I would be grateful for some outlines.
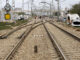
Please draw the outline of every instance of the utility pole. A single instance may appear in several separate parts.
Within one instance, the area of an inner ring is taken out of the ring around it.
[[[53,14],[53,0],[52,1],[52,16]]]
[[[24,0],[22,0],[22,12],[24,12]]]
[[[52,10],[51,3],[50,4],[50,17],[51,19],[51,14]]]
[[[2,17],[2,0],[0,0],[0,22],[2,20],[1,15]]]
[[[58,17],[58,21],[59,21],[60,9],[60,0],[56,0],[58,5],[58,12],[57,15],[58,13],[57,19]]]
[[[43,5],[48,4],[50,6],[49,15],[51,18],[51,11],[52,13],[51,9],[52,11],[51,4],[52,3],[43,2],[39,2],[41,3],[45,4]],[[43,7],[43,9],[44,9],[44,8]]]
[[[24,21],[24,0],[22,0],[22,18]]]
[[[12,7],[14,11],[15,8],[15,0],[12,0]]]
[[[54,4],[53,0],[52,1],[52,16],[53,14],[52,18],[54,15],[54,10],[55,12]]]
[[[31,16],[33,16],[33,4],[34,0],[31,0]]]
[[[2,0],[0,0],[0,11],[2,8]]]
[[[12,0],[12,5],[13,17],[12,19],[15,20],[15,0]],[[14,22],[15,22],[15,21],[14,20]]]
[[[53,0],[52,0],[50,4],[50,17],[52,17],[53,13]]]
[[[29,2],[28,4],[28,12],[29,10]]]
[[[60,0],[58,0],[58,19],[59,21],[60,9]]]
[[[6,0],[6,3],[9,3],[9,0]]]

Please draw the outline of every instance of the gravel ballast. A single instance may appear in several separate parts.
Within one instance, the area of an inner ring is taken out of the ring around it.
[[[31,32],[25,40],[21,46],[15,54],[13,58],[11,59],[14,60],[59,60],[58,56],[57,55],[54,48],[53,47],[53,46],[49,38],[48,37],[48,36],[43,26],[42,25],[38,27]],[[37,46],[37,53],[34,52],[34,47]]]
[[[70,36],[66,34],[54,26],[48,23],[46,25],[48,28],[50,32],[51,30],[51,32],[56,38],[56,40],[61,47],[65,55],[71,60],[80,60],[80,42],[76,40]]]

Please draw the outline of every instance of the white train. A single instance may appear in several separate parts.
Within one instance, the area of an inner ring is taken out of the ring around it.
[[[78,14],[67,14],[67,22],[66,20],[67,24],[71,24],[73,26],[80,26],[80,18]]]

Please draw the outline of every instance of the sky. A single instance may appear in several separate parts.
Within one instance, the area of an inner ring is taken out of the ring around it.
[[[60,6],[61,6],[61,9],[65,9],[67,7],[67,8],[71,8],[73,4],[73,5],[80,2],[80,0],[60,0]],[[46,1],[46,2],[51,3],[52,2],[52,0],[34,0],[34,4],[39,7],[40,6],[40,2],[42,2],[42,1]],[[15,0],[15,5],[16,7],[21,8],[22,7],[22,0]],[[6,0],[0,0],[0,8],[4,7],[5,3],[6,3]],[[24,0],[25,3],[26,3],[24,6],[25,9],[28,9],[28,4],[29,2],[28,1],[30,1],[30,0]],[[54,4],[55,7],[57,7],[57,1],[53,0]],[[9,3],[12,5],[12,0],[9,0]],[[27,2],[27,3],[26,2]]]
[[[61,2],[62,4],[61,5],[62,9],[67,8],[65,7],[69,8],[73,7],[71,6],[80,2],[80,0],[65,0],[67,1]]]

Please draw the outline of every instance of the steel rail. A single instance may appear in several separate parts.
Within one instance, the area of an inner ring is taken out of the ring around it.
[[[51,22],[48,22],[51,24],[56,27],[62,31],[75,39],[80,42],[80,37],[78,37],[67,31],[63,29]]]
[[[52,34],[45,25],[44,23],[43,25],[51,41],[53,45],[53,48],[54,46],[57,53],[60,58],[60,60],[69,60],[65,55],[62,50],[61,48],[54,38],[54,36]]]
[[[10,60],[12,56],[15,52],[21,45],[24,41],[24,40],[30,32],[32,28],[31,26],[29,30],[26,30],[25,34],[24,34],[18,43],[17,45],[16,43],[16,48],[15,46],[12,50],[7,56],[4,60]]]
[[[21,27],[21,25],[17,28],[13,30],[8,33],[1,36],[0,35],[0,39],[4,39],[11,35],[12,34],[16,31],[17,31],[27,26],[31,26],[33,24],[25,25],[28,23],[24,23]],[[41,22],[37,22],[35,24],[39,23]],[[26,26],[23,26],[24,25]]]
[[[18,49],[22,44],[27,36],[29,35],[32,30],[39,26],[39,25],[33,28],[33,27],[35,23],[31,25],[29,29],[26,29],[26,30],[22,37],[18,43],[16,45],[7,56],[7,58],[6,56],[4,60],[10,60],[13,55],[15,54],[16,50],[18,50]],[[40,23],[40,25],[41,25],[41,24]]]
[[[43,24],[41,23],[38,24],[38,23],[35,23],[39,25],[36,25],[36,26],[32,28],[32,30],[41,25]],[[25,32],[24,32],[21,34],[22,35],[17,38],[21,39]]]
[[[0,36],[0,39],[2,39],[6,38],[16,31],[22,28],[22,26],[25,27],[22,25],[26,25],[28,22],[25,23],[20,25],[15,29],[14,29],[8,33],[4,34]]]

